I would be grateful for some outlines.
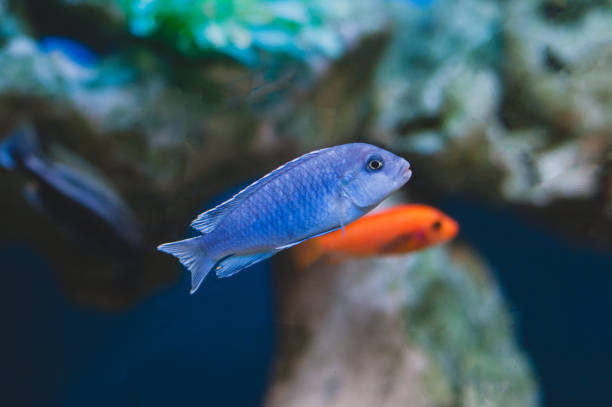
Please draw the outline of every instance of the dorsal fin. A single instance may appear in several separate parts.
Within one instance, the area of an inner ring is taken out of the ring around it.
[[[213,208],[202,213],[191,223],[191,226],[202,233],[209,233],[213,231],[224,217],[230,213],[246,199],[258,190],[264,185],[278,177],[278,176],[312,158],[319,155],[327,149],[319,149],[303,155],[293,160],[286,163],[267,174],[258,180],[252,183],[229,199]]]

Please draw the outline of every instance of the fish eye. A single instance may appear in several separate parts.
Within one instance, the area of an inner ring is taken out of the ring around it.
[[[383,162],[382,158],[378,157],[372,157],[368,159],[367,164],[367,169],[371,171],[376,171],[380,170],[383,166]]]
[[[431,226],[432,230],[437,231],[441,229],[442,225],[440,221],[434,221]]]

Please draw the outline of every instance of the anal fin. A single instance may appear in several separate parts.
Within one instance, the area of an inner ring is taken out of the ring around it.
[[[253,265],[270,257],[277,253],[279,250],[273,250],[268,252],[262,252],[245,255],[231,255],[220,261],[214,270],[219,278],[229,277],[248,267]]]

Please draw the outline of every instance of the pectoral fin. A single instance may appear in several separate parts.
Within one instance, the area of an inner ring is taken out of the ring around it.
[[[339,229],[339,227],[335,227],[320,233],[314,234],[307,237],[294,242],[289,243],[289,244],[278,247],[275,249],[278,251],[284,250],[290,248],[303,242],[310,239],[329,233]]]

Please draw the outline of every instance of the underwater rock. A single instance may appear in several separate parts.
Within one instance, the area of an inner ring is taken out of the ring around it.
[[[205,120],[207,111],[200,96],[189,95],[166,85],[158,74],[149,79],[130,81],[134,71],[130,66],[112,63],[84,69],[62,54],[42,52],[30,37],[15,36],[0,51],[0,130],[3,136],[19,121],[30,120],[35,123],[44,146],[54,145],[68,150],[89,163],[114,184],[144,226],[145,248],[151,248],[139,263],[126,268],[109,257],[81,250],[72,242],[62,237],[61,227],[24,205],[18,177],[6,172],[1,173],[0,188],[4,199],[5,227],[0,242],[13,242],[20,239],[27,240],[49,257],[58,272],[60,283],[72,299],[90,306],[106,308],[119,308],[130,304],[160,286],[177,278],[179,270],[156,253],[154,249],[160,241],[185,233],[174,222],[178,219],[188,220],[203,203],[223,185],[206,183],[205,179],[223,179],[229,184],[240,182],[254,168],[261,173],[275,165],[266,162],[263,155],[249,159],[249,146],[237,152],[233,146],[241,144],[230,139],[223,143],[218,142],[229,133],[243,140],[254,120],[247,118],[241,121],[239,109],[222,106]],[[234,157],[245,156],[243,166],[221,162],[230,155]],[[172,205],[167,199],[171,197],[178,199]],[[209,134],[218,134],[217,142]]]
[[[425,7],[407,6],[395,15],[400,22],[392,33],[390,45],[377,71],[373,89],[376,113],[365,133],[392,150],[409,153],[415,170],[414,188],[435,194],[460,193],[522,206],[544,220],[546,206],[579,206],[597,214],[599,223],[610,223],[612,219],[605,208],[612,206],[612,199],[602,178],[612,147],[612,135],[609,130],[612,111],[610,75],[612,28],[612,8],[608,2],[575,2],[533,1],[503,2],[488,0],[438,1]],[[569,229],[574,218],[566,215],[546,222],[560,224],[560,229]],[[578,241],[590,232],[583,228],[579,237],[570,235]],[[599,236],[597,242],[609,245],[605,236]]]
[[[502,114],[510,138],[516,134],[538,133],[522,151],[529,156],[531,170],[535,176],[535,183],[524,182],[520,189],[507,189],[511,198],[539,204],[548,203],[554,198],[592,198],[602,190],[597,180],[607,153],[612,147],[612,92],[612,79],[609,74],[612,64],[612,8],[610,2],[564,3],[549,1],[518,1],[507,4],[503,31],[508,47],[503,71],[506,93]]]
[[[503,84],[498,69],[503,50],[501,40],[502,2],[490,0],[462,0],[458,1],[440,0],[423,7],[406,5],[396,12],[397,23],[388,48],[376,73],[373,89],[376,113],[371,121],[370,133],[374,139],[396,151],[402,151],[413,159],[413,167],[422,169],[420,183],[428,189],[467,193],[493,199],[502,199],[501,186],[507,174],[505,166],[495,155],[496,137],[500,132],[506,135],[498,115],[503,95]]]
[[[597,173],[611,144],[612,98],[609,93],[612,34],[612,11],[597,2],[580,10],[581,16],[575,21],[551,20],[542,11],[547,1],[534,2],[526,1],[504,3],[491,0],[464,0],[456,2],[440,0],[426,8],[407,7],[400,18],[402,23],[394,33],[389,50],[384,56],[374,84],[378,113],[372,132],[385,144],[395,149],[426,156],[422,164],[438,189],[467,191],[512,202],[543,205],[559,198],[591,198],[598,192]],[[484,174],[494,174],[481,183],[471,186],[473,180]],[[462,176],[458,168],[471,172],[473,176]]]
[[[263,59],[261,66],[248,68],[227,58],[188,58],[151,42],[134,40],[126,28],[123,33],[115,28],[125,22],[115,8],[101,19],[114,29],[100,32],[103,38],[83,37],[89,43],[81,44],[68,37],[62,37],[64,49],[67,42],[89,51],[91,63],[85,64],[68,50],[50,49],[47,39],[62,30],[55,21],[40,19],[43,8],[40,3],[28,1],[18,5],[19,25],[7,35],[0,42],[0,139],[20,121],[28,120],[34,123],[44,145],[55,145],[70,151],[87,162],[115,185],[144,227],[145,247],[155,248],[160,242],[184,236],[183,227],[213,195],[256,174],[262,174],[310,149],[312,143],[299,143],[323,127],[314,122],[312,132],[297,128],[298,133],[282,132],[287,117],[303,117],[313,99],[344,106],[345,119],[338,126],[325,115],[315,115],[312,121],[332,124],[321,136],[339,134],[337,142],[344,142],[351,134],[342,129],[360,127],[362,114],[353,108],[367,101],[368,82],[355,89],[363,75],[355,63],[365,55],[379,52],[378,47],[386,38],[375,35],[361,43],[361,35],[377,28],[380,21],[370,12],[354,18],[342,17],[342,7],[335,11],[343,18],[342,34],[351,50],[347,61],[341,54],[308,68],[300,61]],[[125,307],[152,290],[177,278],[180,270],[152,252],[146,262],[128,272],[86,252],[71,257],[74,248],[51,223],[35,236],[28,235],[29,225],[45,222],[44,218],[32,214],[21,198],[19,183],[12,174],[1,173],[0,191],[7,197],[5,213],[20,214],[9,219],[0,241],[28,240],[53,260],[68,295],[90,305],[111,308]],[[79,27],[98,25],[96,10],[107,11],[99,1],[58,2],[49,7]],[[333,140],[311,137],[317,147]],[[320,76],[329,79],[313,92]],[[347,68],[353,73],[340,87],[338,79],[348,78]],[[377,58],[371,58],[371,71]],[[40,40],[29,33],[41,34]],[[3,6],[0,11],[12,15]]]
[[[368,124],[375,115],[375,106],[372,95],[373,91],[372,82],[379,64],[390,38],[389,31],[383,31],[365,37],[342,57],[323,70],[309,88],[296,91],[290,100],[291,104],[283,106],[273,112],[279,133],[284,134],[294,140],[301,150],[307,151],[324,146],[371,138]]]
[[[504,66],[505,79],[512,90],[516,90],[524,104],[517,103],[512,106],[517,110],[530,110],[531,115],[521,111],[524,121],[514,120],[514,116],[507,118],[512,126],[535,125],[535,119],[556,132],[550,136],[560,139],[579,137],[594,137],[607,132],[612,125],[612,79],[609,74],[612,64],[612,3],[604,1],[583,2],[581,11],[576,8],[580,2],[558,2],[547,0],[533,1],[522,0],[508,3],[504,27],[504,36],[508,44],[507,60]],[[556,7],[557,13],[550,13]],[[525,124],[524,119],[532,119]],[[520,114],[514,110],[513,115]]]
[[[297,270],[290,264],[277,272],[281,350],[265,406],[396,406],[401,405],[420,406],[485,405],[525,407],[538,405],[538,391],[527,360],[515,341],[512,323],[497,287],[486,267],[466,248],[460,247],[450,251],[446,248],[437,248],[412,256],[401,256],[349,262],[341,265],[319,264],[306,270]]]
[[[44,145],[58,144],[85,160],[112,182],[143,225],[147,248],[184,235],[183,227],[213,195],[315,148],[352,141],[375,142],[408,157],[416,170],[411,189],[417,197],[455,193],[525,205],[539,218],[563,228],[575,218],[562,210],[545,212],[559,202],[580,203],[577,207],[593,216],[592,225],[604,225],[612,219],[612,195],[602,162],[610,159],[608,59],[607,48],[598,40],[609,35],[609,10],[602,1],[571,9],[573,16],[559,17],[564,11],[545,2],[543,6],[485,0],[440,0],[419,6],[409,2],[324,2],[322,27],[333,27],[341,47],[301,57],[265,46],[253,46],[260,58],[257,64],[248,64],[222,47],[211,51],[209,42],[194,55],[181,49],[176,32],[156,31],[135,35],[129,28],[148,15],[170,16],[169,9],[151,9],[138,16],[126,9],[142,2],[123,0],[112,7],[102,0],[30,0],[19,2],[0,1],[0,139],[21,120],[34,122]],[[0,192],[6,197],[4,211],[11,214],[0,242],[27,239],[55,260],[68,293],[86,303],[120,308],[178,277],[178,271],[152,253],[150,263],[129,274],[103,266],[99,259],[83,254],[78,262],[67,260],[73,252],[52,225],[33,215],[21,200],[19,182],[11,174],[1,172]],[[82,45],[93,56],[86,65],[71,53],[49,48],[49,37]],[[310,30],[308,19],[289,29],[296,39]],[[189,7],[178,2],[144,2],[151,7]],[[604,239],[589,227],[576,234],[577,240],[590,233],[597,242]],[[302,50],[326,41],[311,33]],[[47,227],[34,237],[26,232],[42,221]],[[521,13],[533,28],[533,39],[524,39],[531,28],[519,24]],[[236,14],[218,24],[233,31]],[[81,270],[98,268],[93,279]],[[305,10],[306,2],[298,1],[296,10]],[[551,12],[557,16],[555,22],[547,21]],[[554,35],[574,41],[554,41]]]
[[[377,72],[375,87],[375,96],[379,112],[375,126],[386,131],[396,131],[404,135],[439,127],[446,117],[454,120],[459,115],[477,113],[476,122],[490,117],[499,98],[499,86],[494,75],[489,71],[499,55],[499,33],[502,10],[499,2],[491,0],[462,0],[458,1],[438,0],[426,7],[404,5],[395,12],[397,22],[391,43]],[[469,102],[465,112],[452,113],[457,108],[462,108],[461,104],[453,101],[458,97]],[[458,128],[448,136],[463,136]]]

